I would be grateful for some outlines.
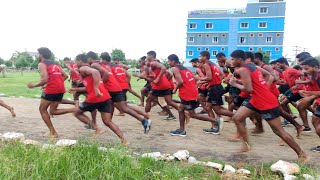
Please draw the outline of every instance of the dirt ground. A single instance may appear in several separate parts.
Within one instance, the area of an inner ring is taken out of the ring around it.
[[[235,132],[235,125],[232,123],[225,123],[221,135],[214,135],[202,133],[202,129],[211,127],[209,123],[192,119],[187,128],[187,137],[173,137],[169,135],[168,131],[175,130],[178,126],[178,121],[166,121],[156,113],[160,108],[152,108],[153,122],[152,129],[149,134],[144,135],[142,125],[136,120],[128,115],[124,117],[114,117],[113,121],[120,127],[131,144],[129,147],[138,152],[151,152],[159,151],[163,153],[173,153],[178,150],[185,149],[189,151],[191,155],[201,160],[220,160],[228,162],[232,164],[244,162],[256,163],[265,162],[273,162],[280,159],[293,162],[297,160],[296,154],[289,146],[278,146],[279,139],[271,130],[269,126],[264,122],[265,133],[257,136],[250,135],[250,141],[254,150],[248,153],[237,155],[235,153],[240,147],[240,142],[230,142],[226,140]],[[0,98],[9,104],[14,106],[17,114],[16,118],[12,119],[9,112],[0,107],[0,121],[1,119],[0,133],[4,133],[10,131],[24,133],[27,139],[37,140],[43,142],[48,142],[47,138],[42,136],[47,132],[47,128],[38,111],[39,99],[13,98]],[[93,131],[85,129],[83,124],[75,118],[72,114],[57,116],[52,119],[54,125],[59,135],[59,139],[79,139],[93,136]],[[310,164],[317,166],[320,164],[320,154],[312,152],[309,149],[320,144],[319,138],[314,131],[311,134],[302,136],[302,139],[295,139],[302,148],[306,152],[311,156]],[[119,143],[119,140],[101,121],[98,117],[98,124],[108,131],[104,134],[100,135],[97,139],[100,143],[110,144]],[[295,131],[293,126],[284,128],[292,135],[295,136]],[[253,124],[247,120],[248,128],[252,128]],[[174,114],[177,115],[177,111],[173,110]]]

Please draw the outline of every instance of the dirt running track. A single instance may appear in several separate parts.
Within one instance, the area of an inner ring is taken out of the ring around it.
[[[209,160],[216,159],[228,162],[234,164],[244,162],[258,163],[261,162],[273,162],[280,159],[290,161],[296,161],[296,154],[287,146],[278,146],[279,139],[271,130],[269,126],[264,122],[265,132],[264,134],[257,136],[250,135],[250,140],[254,149],[250,153],[235,155],[234,153],[242,145],[238,142],[228,142],[227,138],[235,132],[235,127],[233,123],[225,123],[223,131],[221,135],[204,134],[201,129],[210,127],[209,123],[191,119],[190,123],[187,127],[187,137],[173,137],[168,134],[169,131],[174,130],[178,127],[178,121],[164,121],[161,117],[157,115],[158,108],[152,109],[153,117],[153,124],[151,132],[145,136],[143,129],[140,123],[128,115],[121,117],[114,116],[113,121],[120,127],[131,144],[129,147],[136,151],[140,152],[159,151],[165,153],[173,153],[181,149],[187,149],[194,156],[202,160]],[[38,111],[39,99],[11,98],[0,98],[11,105],[14,105],[17,115],[16,119],[12,119],[9,113],[4,108],[0,108],[0,118],[1,124],[0,129],[0,133],[11,131],[24,133],[27,139],[32,139],[44,142],[48,142],[47,138],[42,136],[47,132],[47,128],[42,120]],[[53,119],[53,123],[57,130],[60,138],[79,139],[86,137],[90,137],[93,132],[84,128],[84,125],[69,113],[68,115],[57,116]],[[310,152],[310,148],[320,144],[320,140],[314,131],[308,135],[304,135],[301,139],[296,139],[298,143],[312,158],[310,163],[318,167],[320,163],[320,153]],[[99,119],[98,121],[100,126],[108,131],[97,138],[99,142],[107,144],[119,143],[118,139]],[[286,129],[291,135],[295,135],[295,131],[293,127],[286,127]],[[248,122],[249,128],[252,128],[252,123]],[[172,111],[176,114],[178,112]]]

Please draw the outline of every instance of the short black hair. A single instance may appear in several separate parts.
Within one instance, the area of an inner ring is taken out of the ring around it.
[[[146,60],[146,56],[144,56],[140,58],[140,60],[145,61]]]
[[[235,58],[239,58],[243,60],[246,60],[246,55],[244,51],[242,50],[236,50],[231,53],[231,57]]]
[[[302,70],[301,66],[300,65],[296,65],[292,67],[297,70]]]
[[[208,61],[210,58],[210,52],[208,51],[203,51],[199,54],[202,56],[207,57]]]
[[[259,52],[255,52],[257,53],[254,53],[254,57],[262,61],[263,59],[263,54]]]
[[[62,60],[65,61],[69,60],[68,61],[72,60],[68,57],[66,57]]]
[[[147,52],[147,55],[152,56],[154,58],[156,58],[156,52],[154,51],[151,51]]]
[[[52,54],[51,50],[45,47],[42,47],[37,50],[40,55],[41,55],[46,59],[50,59],[52,55]]]
[[[301,62],[310,57],[313,57],[309,54],[302,54],[300,57],[299,55],[298,62]]]
[[[98,57],[97,53],[93,52],[94,51],[90,51],[86,54],[87,58],[91,58],[95,60],[99,59],[98,58]]]
[[[310,56],[312,55],[308,52],[302,52],[296,55],[297,60],[298,59],[302,56],[305,55],[309,55]]]
[[[198,58],[194,58],[189,61],[191,63],[195,63],[199,62],[199,59]]]
[[[227,57],[226,56],[224,53],[221,52],[217,54],[216,57],[217,58]]]
[[[310,57],[306,59],[300,64],[303,65],[307,65],[313,67],[317,67],[315,66],[319,67],[319,62],[316,58],[312,57]]]
[[[271,60],[270,65],[276,64],[278,62],[275,60],[273,61],[272,62]]]
[[[86,55],[87,54],[80,54],[76,56],[76,60],[79,60],[83,62],[84,63],[88,63],[88,59]]]
[[[168,60],[170,61],[174,61],[175,63],[180,64],[179,57],[177,55],[173,54],[172,54],[168,56]]]
[[[286,58],[282,57],[278,59],[275,61],[281,64],[287,64],[285,65],[289,66],[289,64]]]
[[[254,54],[252,52],[246,51],[248,52],[245,52],[246,59],[250,58],[252,62],[253,60],[254,62]]]
[[[102,54],[101,52],[100,58],[105,61],[110,62],[111,61],[111,57],[109,53],[107,52],[103,52]]]

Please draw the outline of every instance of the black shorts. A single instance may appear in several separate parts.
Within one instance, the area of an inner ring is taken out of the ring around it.
[[[213,85],[209,87],[208,92],[208,103],[210,103],[215,106],[218,105],[223,105],[223,101],[222,97],[224,93],[224,89],[221,84],[217,84],[219,85]]]
[[[278,89],[281,95],[282,94],[286,94],[284,93],[290,89],[291,88],[287,85],[280,85],[278,88]]]
[[[124,96],[124,101],[127,101],[127,94],[128,90],[126,89],[125,89],[122,91]]]
[[[163,97],[167,95],[171,95],[172,94],[172,90],[171,89],[167,89],[165,90],[153,90],[151,91],[151,95],[158,97]]]
[[[126,101],[126,98],[123,92],[124,91],[120,91],[118,92],[109,92],[110,96],[111,96],[111,100],[114,102],[117,102]]]
[[[150,91],[152,90],[152,87],[150,83],[148,82],[143,86],[146,88]]]
[[[92,103],[84,102],[79,106],[81,107],[79,107],[81,111],[87,111],[91,112],[97,109],[100,112],[106,113],[110,113],[111,111],[111,103],[110,99],[107,100],[102,102],[96,103]]]
[[[251,97],[250,96],[246,98],[240,96],[236,96],[233,101],[234,104],[239,107],[242,106],[245,101],[248,102],[249,101]]]
[[[313,115],[319,118],[320,118],[320,105],[317,105],[317,107],[314,112]]]
[[[273,108],[274,109],[264,110],[259,110],[252,105],[249,101],[244,101],[243,105],[241,106],[244,106],[253,111],[258,112],[256,113],[261,114],[262,119],[263,119],[267,121],[273,120],[274,119],[280,117],[280,114],[279,107]]]
[[[208,91],[207,89],[203,90],[202,91],[199,87],[198,89],[198,93],[204,96],[205,97],[207,97]]]
[[[229,88],[229,95],[233,96],[234,97],[235,97],[240,94],[240,90],[238,88],[231,86]]]
[[[199,103],[195,100],[189,101],[185,101],[182,99],[181,98],[181,103],[179,104],[183,104],[186,108],[186,110],[193,110],[197,108],[198,106],[199,108]]]
[[[301,99],[304,98],[298,93],[293,93],[291,89],[287,90],[289,91],[286,91],[284,95],[286,96],[288,100],[292,102],[296,102]]]
[[[55,94],[47,94],[43,92],[41,96],[42,99],[53,102],[61,102],[63,98],[64,94],[65,93]]]

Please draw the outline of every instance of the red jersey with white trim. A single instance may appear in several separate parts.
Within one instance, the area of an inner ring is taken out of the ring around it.
[[[156,84],[152,82],[151,83],[152,89],[155,90],[165,90],[170,89],[170,83],[168,79],[164,74],[160,79],[158,83]],[[161,71],[161,69],[159,68],[151,68],[152,71],[154,75],[154,79],[156,79],[159,75]]]
[[[81,77],[80,73],[76,73],[72,71],[70,71],[71,81],[72,79],[72,81],[81,79]],[[78,68],[76,64],[74,63],[70,63],[71,68],[78,72]]]
[[[113,74],[111,70],[107,65],[103,64],[100,65],[105,69],[106,69],[106,71],[110,73],[108,77],[108,80],[104,83],[104,87],[110,92],[118,92],[122,91],[122,89],[120,85]]]
[[[212,75],[212,79],[209,83],[209,86],[221,84],[222,80],[221,82],[220,72],[220,69],[217,67],[218,66],[210,61],[207,62],[207,63],[210,67]]]
[[[194,76],[190,70],[181,65],[177,65],[176,68],[178,68],[183,81],[183,83],[181,87],[179,89],[179,96],[182,100],[186,101],[190,101],[197,100],[198,96],[198,92]]]
[[[110,67],[113,74],[115,78],[118,82],[120,86],[122,89],[123,90],[128,90],[129,88],[129,82],[127,82],[127,76],[125,72],[125,69],[122,67],[118,65],[114,64],[110,64]]]
[[[262,74],[260,70],[253,65],[249,64],[246,64],[240,68],[246,68],[250,73],[252,84],[253,91],[251,92],[252,97],[249,102],[257,109],[260,110],[267,110],[275,108],[279,106],[278,100],[275,96],[270,90],[265,80],[264,79]]]
[[[83,78],[83,83],[86,89],[87,93],[86,99],[85,101],[89,103],[96,103],[103,102],[111,98],[110,94],[108,92],[104,87],[104,85],[102,81],[101,80],[98,88],[102,94],[102,96],[101,97],[97,97],[94,90],[94,81],[92,76],[87,76]]]
[[[48,80],[44,88],[44,92],[47,94],[58,94],[65,93],[66,91],[64,82],[65,80],[63,76],[63,72],[62,68],[58,65],[54,64],[52,61],[48,60],[43,60],[45,61],[39,62],[46,65],[47,69],[48,76]]]

